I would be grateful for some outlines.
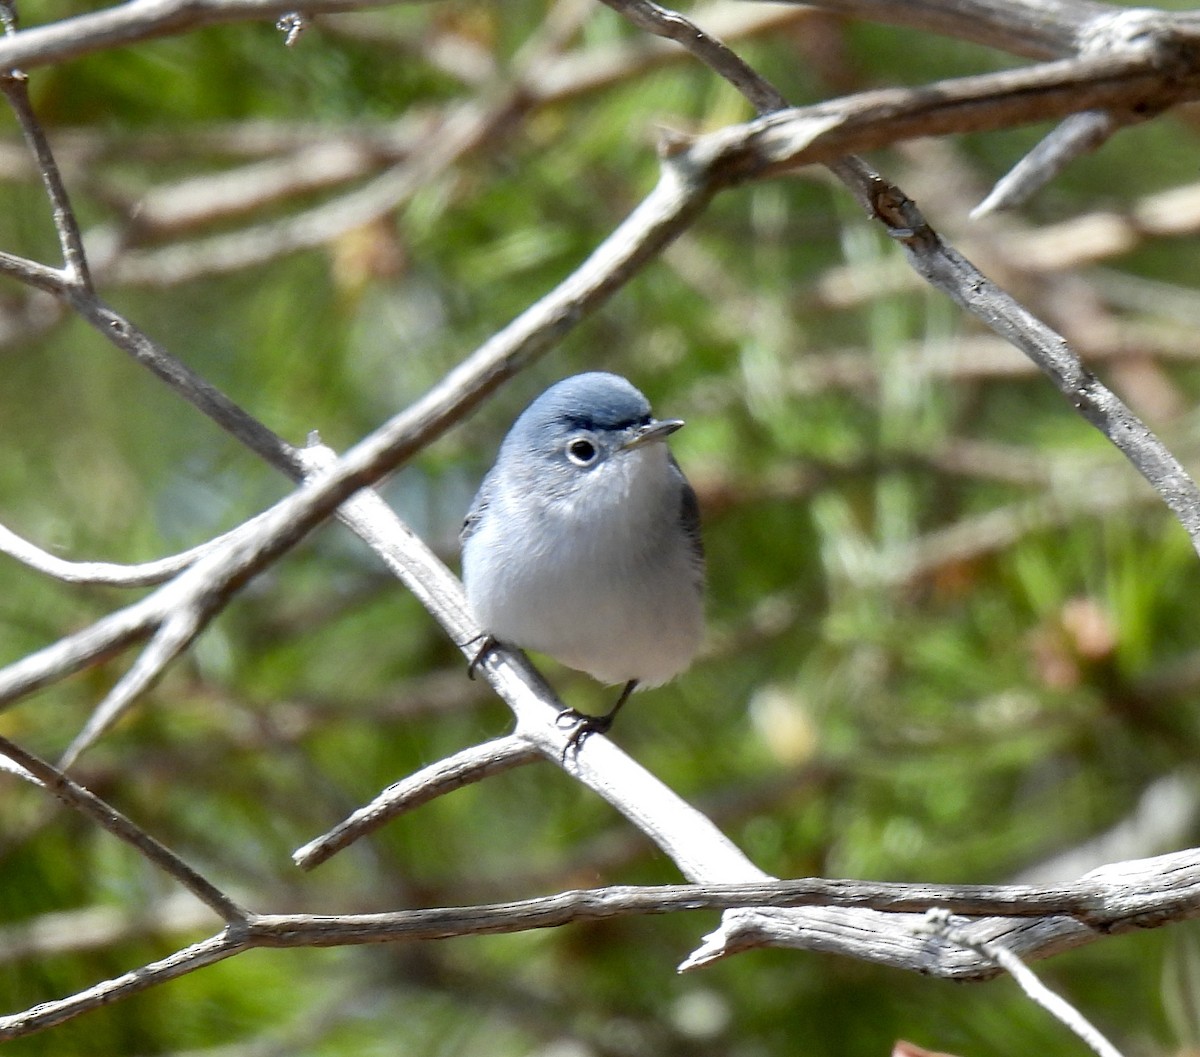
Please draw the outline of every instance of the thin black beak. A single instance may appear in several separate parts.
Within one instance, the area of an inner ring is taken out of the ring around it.
[[[663,441],[684,426],[684,421],[676,418],[666,420],[655,420],[632,431],[629,437],[621,446],[621,450],[629,450],[637,448],[649,443]]]

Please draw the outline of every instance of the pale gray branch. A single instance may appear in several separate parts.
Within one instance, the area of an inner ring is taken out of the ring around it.
[[[45,761],[0,736],[0,753],[15,763],[52,794],[99,825],[105,830],[136,849],[144,857],[187,889],[228,923],[239,922],[247,919],[247,912],[214,885],[167,848],[121,813]]]
[[[147,654],[122,682],[124,700],[153,677],[239,587],[335,512],[370,543],[467,653],[478,630],[467,613],[457,581],[374,494],[358,491],[400,465],[593,312],[700,214],[717,190],[817,162],[837,164],[870,197],[873,210],[907,246],[920,272],[1035,356],[1079,406],[1130,457],[1199,540],[1195,488],[1152,435],[1077,363],[1059,338],[988,284],[967,262],[944,246],[900,193],[863,167],[839,162],[846,154],[917,135],[987,129],[1089,109],[1162,108],[1200,94],[1193,41],[1180,39],[1171,65],[1151,46],[909,90],[872,92],[815,107],[786,111],[690,141],[678,136],[666,145],[659,185],[568,279],[480,348],[430,392],[337,460],[298,452],[174,361],[121,317],[77,287],[66,292],[71,305],[94,326],[285,473],[312,477],[247,530],[233,534],[154,596],[91,628],[89,659],[164,627],[161,658]],[[701,900],[685,885],[672,905],[638,894],[569,893],[525,904],[341,918],[250,916],[212,939],[80,994],[0,1021],[0,1037],[15,1037],[254,946],[304,946],[420,939],[556,925],[586,918],[694,907],[729,907],[720,931],[684,964],[691,968],[750,945],[769,944],[833,950],[949,976],[976,977],[992,970],[985,958],[952,944],[914,946],[910,920],[879,910],[879,898],[909,915],[925,904],[894,892],[847,895],[827,886],[793,898],[791,909],[741,909],[756,901],[745,888]],[[566,770],[605,797],[669,853],[685,876],[702,882],[769,881],[714,825],[600,736],[561,762]],[[1034,921],[989,917],[973,923],[972,943],[1000,935],[1012,949],[1040,956],[1094,939],[1098,911],[1107,930],[1196,915],[1196,862],[1186,856],[1113,868],[1092,882],[1107,901],[1087,919],[1041,905]],[[45,62],[179,28],[288,10],[259,0],[134,0],[129,4],[0,41],[0,64]],[[560,760],[565,734],[554,725],[554,697],[520,658],[494,651],[479,665],[517,715],[517,731],[505,743],[508,760],[524,759],[517,742]],[[1077,40],[1098,5],[1042,3],[1045,30],[1038,48]],[[0,673],[0,701],[6,674],[21,668],[26,689],[52,678],[45,651]],[[54,654],[58,665],[79,664],[84,638]],[[708,57],[722,73],[744,75],[726,54],[708,49]],[[760,905],[777,907],[788,896],[760,887]],[[361,5],[317,1],[306,13]],[[462,132],[468,143],[484,129],[466,121]],[[1034,6],[1019,2],[1015,16],[1029,22]],[[951,5],[928,3],[928,9],[945,15]]]
[[[106,615],[88,627],[64,637],[50,645],[0,669],[0,711],[30,693],[111,656],[147,638],[155,638],[177,612],[193,614],[186,619],[199,621],[198,613],[210,616],[220,597],[210,571],[212,566],[241,553],[247,539],[256,538],[274,511],[268,510],[207,544],[188,553],[189,560],[175,578],[138,601]],[[116,685],[109,699],[123,698],[133,685],[139,691],[157,676],[153,656]],[[182,623],[162,643],[168,647],[180,634]],[[199,624],[191,629],[192,637],[199,629]],[[182,555],[165,561],[175,563]]]
[[[59,764],[63,769],[68,768],[92,745],[119,720],[140,695],[156,683],[170,664],[189,646],[201,629],[208,614],[201,606],[186,598],[178,602],[174,600],[176,590],[170,590],[165,600],[166,608],[164,617],[150,641],[134,663],[117,682],[94,710],[82,729],[68,747]],[[202,583],[197,593],[208,594]]]
[[[353,813],[328,832],[293,852],[293,861],[302,869],[312,869],[355,841],[372,832],[389,821],[453,790],[514,768],[542,759],[542,754],[522,737],[511,735],[457,752],[388,787],[368,804]]]
[[[977,219],[994,212],[1017,208],[1028,201],[1081,155],[1095,150],[1105,142],[1122,126],[1108,111],[1087,111],[1069,116],[1026,155],[996,184],[986,198],[972,210],[971,217]]]
[[[33,569],[66,583],[95,584],[125,587],[151,586],[162,583],[185,569],[199,558],[230,538],[240,527],[197,546],[173,555],[143,563],[126,564],[94,561],[73,561],[60,558],[43,550],[0,524],[0,551]]]
[[[1090,1047],[1100,1057],[1122,1057],[1121,1053],[1075,1007],[1049,988],[1023,964],[1019,957],[1003,944],[995,941],[973,939],[965,930],[956,927],[949,913],[941,907],[928,911],[922,931],[975,950],[1010,973],[1029,998],[1063,1023]]]
[[[0,1041],[47,1028],[92,1009],[248,949],[314,947],[437,940],[469,935],[509,933],[623,916],[726,909],[720,942],[714,937],[683,965],[688,969],[751,946],[772,943],[822,949],[822,919],[803,917],[804,913],[872,915],[848,920],[892,923],[858,939],[875,960],[962,978],[984,978],[997,972],[994,957],[978,953],[985,944],[1003,943],[1011,952],[1037,957],[1117,931],[1150,926],[1200,915],[1200,852],[1190,851],[1154,859],[1114,864],[1069,884],[1033,888],[1026,886],[966,886],[808,879],[740,884],[674,885],[646,888],[627,886],[571,891],[508,903],[356,915],[252,915],[211,938],[68,998],[44,1003],[20,1013],[0,1017]],[[953,939],[918,934],[923,912],[936,906],[964,915]],[[996,911],[1039,914],[1032,920],[975,916]],[[815,921],[803,943],[797,930],[786,927],[802,921]],[[726,930],[732,922],[743,923],[738,935]]]
[[[128,2],[47,25],[26,29],[0,41],[0,68],[30,68],[62,62],[101,50],[128,45],[139,41],[221,23],[272,20],[295,9],[294,0],[128,0]],[[307,0],[304,10],[309,15],[354,10],[394,3],[396,0]]]
[[[1093,24],[1112,17],[1120,9],[1092,0],[1005,0],[1001,3],[988,0],[809,0],[816,7],[879,23],[903,26],[971,41],[1032,58],[1049,58],[1075,54]]]
[[[1151,484],[1187,532],[1195,548],[1200,552],[1200,490],[1172,453],[1120,399],[1085,368],[1064,339],[979,272],[971,263],[942,241],[925,220],[916,206],[894,187],[881,188],[874,201],[877,216],[887,224],[904,247],[911,265],[924,278],[1028,355],[1054,383],[1074,408],[1120,450],[1144,478]]]

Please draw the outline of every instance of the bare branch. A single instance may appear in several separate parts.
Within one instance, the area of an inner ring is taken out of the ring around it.
[[[65,803],[88,817],[107,831],[134,848],[145,858],[179,883],[229,923],[247,920],[247,912],[171,851],[121,813],[45,761],[21,748],[6,738],[0,737],[0,752],[27,772],[41,785]]]
[[[1086,368],[1062,338],[979,272],[973,265],[941,240],[911,201],[894,187],[882,188],[874,200],[877,215],[888,223],[918,273],[1032,358],[1080,414],[1108,438],[1158,492],[1200,552],[1200,490],[1175,457],[1137,416]]]
[[[675,41],[721,75],[747,98],[760,114],[786,108],[787,102],[783,95],[716,37],[701,30],[696,22],[649,0],[603,0],[607,5],[621,13],[637,26],[666,39]]]
[[[206,26],[232,22],[273,20],[296,9],[294,0],[129,0],[120,5],[22,31],[0,41],[0,68],[30,68],[58,63],[98,51]],[[306,0],[305,13],[311,15],[357,10],[392,3],[396,0]]]
[[[84,289],[91,289],[91,280],[79,228],[60,172],[44,133],[34,114],[30,101],[26,75],[12,65],[0,64],[0,87],[16,116],[26,142],[34,156],[51,206],[55,229],[58,235],[68,282]],[[17,14],[11,0],[4,0],[3,35],[0,39],[0,48],[16,36]]]
[[[1193,851],[1106,867],[1070,884],[1050,886],[959,886],[811,879],[750,884],[626,886],[570,891],[515,902],[355,915],[253,915],[205,941],[65,999],[43,1003],[25,1012],[0,1017],[0,1041],[48,1028],[105,1003],[169,980],[247,949],[341,946],[388,942],[411,942],[555,927],[582,921],[690,910],[726,910],[725,921],[770,923],[772,919],[810,922],[807,947],[822,947],[820,934],[802,911],[853,912],[896,923],[866,938],[874,942],[874,960],[906,965],[968,978],[984,978],[996,972],[994,957],[977,953],[998,927],[1011,929],[1035,958],[1062,947],[1062,929],[1069,927],[1075,945],[1124,929],[1147,927],[1200,915],[1200,853]],[[987,917],[966,918],[953,937],[931,945],[929,935],[918,935],[922,912],[934,906],[971,916],[997,910],[1038,916],[1032,920]],[[750,946],[744,932],[741,946],[725,946],[722,955]],[[954,960],[934,960],[939,949],[954,952]],[[701,965],[697,951],[683,968]],[[1057,938],[1042,927],[1057,922]],[[754,946],[770,941],[761,931]],[[906,949],[894,938],[907,935]],[[1092,927],[1067,914],[1096,922]]]
[[[174,357],[128,320],[114,311],[89,292],[72,289],[67,294],[68,302],[74,310],[108,340],[154,374],[176,392],[271,465],[294,477],[298,477],[299,467],[295,449],[239,406],[227,396]]]
[[[522,737],[510,735],[459,752],[391,785],[368,804],[359,809],[327,833],[296,850],[292,859],[301,869],[308,870],[319,865],[350,844],[380,827],[390,820],[448,792],[491,776],[541,759],[542,755]]]
[[[1002,178],[988,195],[971,213],[972,218],[979,218],[998,211],[1017,208],[1029,200],[1081,155],[1097,149],[1121,128],[1121,123],[1106,111],[1086,111],[1068,117]]]
[[[1048,58],[1075,54],[1093,23],[1112,18],[1119,10],[1108,4],[1085,0],[1007,0],[999,4],[984,0],[908,0],[900,4],[893,0],[815,0],[816,7],[879,23],[904,26],[971,41],[1034,58]]]
[[[242,530],[242,525],[209,541],[173,555],[143,563],[125,564],[95,561],[73,561],[62,559],[36,546],[0,524],[0,551],[37,571],[66,583],[101,584],[109,586],[132,587],[150,586],[161,583],[187,568],[199,558],[224,544],[236,533]],[[246,523],[253,524],[257,517]]]
[[[186,598],[179,605],[172,605],[143,652],[94,710],[84,727],[71,743],[60,761],[60,768],[69,768],[81,754],[115,724],[140,694],[155,684],[169,665],[189,646],[201,629],[208,614]]]
[[[973,939],[962,930],[955,927],[949,913],[940,907],[927,913],[923,931],[976,950],[985,957],[990,958],[1012,975],[1027,996],[1058,1019],[1081,1039],[1100,1057],[1122,1057],[1121,1053],[1073,1006],[1049,988],[1023,964],[1019,957],[1001,943]]]
[[[231,563],[237,568],[237,559],[254,540],[278,530],[278,504],[207,544],[193,550],[178,576],[151,594],[42,649],[0,670],[0,710],[34,691],[149,638],[162,634],[164,648],[181,641],[185,630],[193,638],[222,602],[221,584],[214,580],[213,567],[223,568]],[[160,673],[153,656],[114,687],[109,700],[122,699],[122,709],[133,697],[124,698],[131,687],[141,690]],[[175,620],[180,621],[169,634],[161,630]]]

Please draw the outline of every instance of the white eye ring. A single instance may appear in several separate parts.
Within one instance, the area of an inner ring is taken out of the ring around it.
[[[599,449],[593,441],[586,437],[576,437],[566,445],[566,454],[569,461],[578,466],[585,467],[592,465],[598,457]]]

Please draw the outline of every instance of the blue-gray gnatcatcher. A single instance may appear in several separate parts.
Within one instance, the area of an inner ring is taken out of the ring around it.
[[[684,422],[653,419],[647,398],[623,377],[594,371],[570,377],[550,387],[523,412],[511,428],[466,517],[461,537],[464,585],[473,613],[488,636],[480,656],[493,641],[540,651],[607,684],[625,684],[613,708],[604,716],[589,716],[568,708],[561,717],[573,726],[569,747],[576,747],[589,733],[606,731],[636,686],[652,687],[670,680],[690,664],[703,635],[704,560],[695,494],[664,442]]]

